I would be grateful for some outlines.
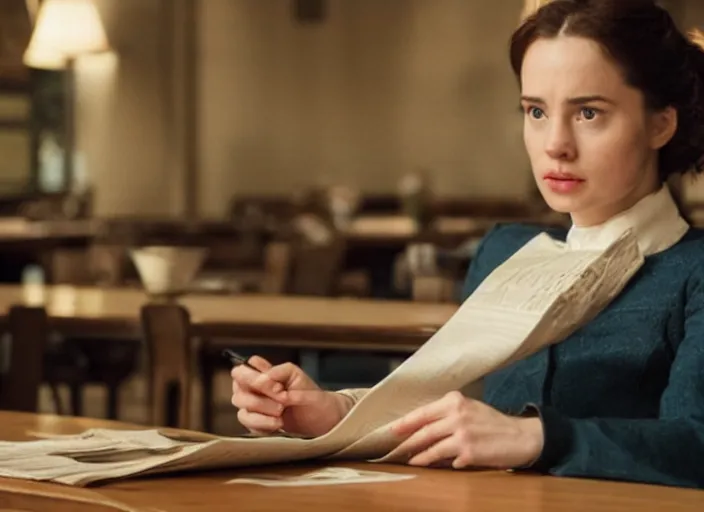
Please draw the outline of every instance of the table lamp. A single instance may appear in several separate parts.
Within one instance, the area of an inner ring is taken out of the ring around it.
[[[65,122],[64,162],[68,185],[74,187],[74,175],[73,162],[75,139],[74,103],[75,99],[75,61],[82,55],[108,51],[110,47],[97,10],[92,0],[43,0],[37,14],[36,21],[29,44],[23,58],[25,65],[32,68],[64,71],[65,88],[64,93]]]

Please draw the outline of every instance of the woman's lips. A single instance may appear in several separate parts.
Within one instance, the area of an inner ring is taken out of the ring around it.
[[[581,185],[585,183],[585,180],[569,174],[555,173],[549,173],[544,176],[544,180],[549,188],[554,192],[564,194],[576,191]]]

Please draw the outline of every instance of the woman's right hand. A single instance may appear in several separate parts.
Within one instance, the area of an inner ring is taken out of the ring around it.
[[[239,409],[238,416],[240,423],[253,433],[261,435],[271,434],[279,430],[308,437],[315,437],[325,434],[341,421],[353,405],[352,400],[338,393],[324,391],[297,366],[290,363],[273,366],[261,357],[253,356],[247,362],[259,371],[242,364],[232,369],[232,404]]]

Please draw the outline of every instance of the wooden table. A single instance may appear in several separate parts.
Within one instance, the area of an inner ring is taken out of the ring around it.
[[[415,351],[433,335],[457,310],[457,305],[413,302],[262,295],[204,295],[190,294],[179,301],[189,310],[193,327],[192,332],[203,339],[205,348],[218,352],[223,346],[290,347],[299,350],[337,349],[406,355]],[[14,304],[45,305],[53,328],[65,336],[72,338],[105,339],[141,339],[140,308],[151,300],[141,289],[58,286],[31,288],[0,284],[0,330],[9,308]],[[312,375],[317,375],[317,358],[309,357],[305,369]]]
[[[301,348],[349,348],[368,350],[411,352],[421,345],[455,313],[457,305],[413,302],[256,295],[189,295],[179,301],[190,311],[195,333],[208,338],[218,337],[254,341],[259,345],[291,345]],[[140,309],[150,298],[138,289],[79,288],[66,286],[44,287],[42,294],[54,327],[65,335],[75,337],[141,337]],[[0,320],[12,304],[32,304],[40,299],[20,286],[0,286]]]
[[[318,380],[320,361],[317,351],[334,349],[380,353],[387,355],[409,355],[424,343],[456,312],[456,305],[392,301],[253,295],[189,295],[180,301],[190,312],[193,325],[192,332],[202,340],[203,363],[200,367],[205,396],[210,396],[214,367],[205,363],[216,359],[224,346],[289,347],[299,352],[299,365],[313,378]],[[8,309],[14,304],[45,304],[54,330],[70,338],[105,339],[141,339],[140,309],[150,298],[139,289],[82,288],[59,286],[29,289],[18,286],[0,286],[0,331]],[[205,428],[209,428],[209,422],[212,417],[211,400],[202,400],[202,414]],[[0,365],[5,355],[0,350]]]
[[[357,463],[334,463],[338,466],[417,474],[416,478],[402,482],[289,488],[266,488],[253,485],[225,485],[226,481],[244,473],[253,473],[257,470],[235,470],[129,479],[86,489],[53,484],[0,478],[0,510],[71,512],[83,511],[182,512],[199,510],[218,511],[342,511],[387,512],[391,510],[415,511],[508,512],[614,512],[627,511],[650,512],[701,512],[704,506],[704,491],[599,481],[570,479],[493,471],[422,470],[408,467]],[[61,417],[20,413],[0,412],[0,440],[28,440],[28,432],[68,434],[95,427],[116,428],[145,428],[129,424],[82,418]],[[318,464],[259,469],[266,472],[298,473],[314,469]]]

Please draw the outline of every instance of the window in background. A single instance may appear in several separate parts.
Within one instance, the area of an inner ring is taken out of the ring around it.
[[[35,191],[44,194],[62,193],[66,191],[69,186],[69,173],[66,167],[64,132],[65,123],[64,106],[65,83],[63,71],[39,70],[32,70],[32,103],[33,107],[31,132],[35,146],[32,152],[33,167],[35,170],[33,182]]]
[[[31,101],[28,95],[23,93],[2,91],[0,95],[0,194],[4,195],[25,192],[30,186],[32,176],[31,167],[31,139],[29,127],[29,122],[31,110]]]
[[[0,0],[0,76],[0,194],[5,195],[25,192],[33,188],[31,123],[32,107],[30,88],[30,71],[23,65],[22,58],[31,34],[31,23],[24,0]]]

